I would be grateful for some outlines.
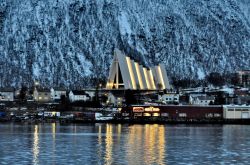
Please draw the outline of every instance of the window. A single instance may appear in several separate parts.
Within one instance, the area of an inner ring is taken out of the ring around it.
[[[142,113],[134,113],[134,116],[142,116]]]
[[[129,113],[122,113],[122,116],[129,116]]]
[[[160,116],[160,114],[158,113],[153,113],[153,116]]]
[[[187,114],[185,113],[179,113],[179,117],[187,117]]]
[[[144,113],[143,116],[151,116],[151,114],[149,113]]]
[[[221,117],[221,114],[217,113],[214,113],[214,117]]]
[[[213,114],[211,113],[207,113],[206,116],[208,118],[212,118],[213,116]]]
[[[161,116],[164,117],[168,117],[170,115],[167,113],[161,113]]]

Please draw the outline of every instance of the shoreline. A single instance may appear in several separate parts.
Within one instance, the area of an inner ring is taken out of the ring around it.
[[[209,124],[216,125],[250,125],[250,121],[249,119],[246,119],[242,120],[229,120],[201,121],[158,121],[154,121],[134,120],[114,120],[94,121],[72,120],[68,121],[52,120],[44,120],[22,121],[4,120],[0,120],[0,124],[7,123],[21,124],[19,123],[27,124],[39,124],[50,123],[69,124],[96,124],[100,123],[115,124],[142,124],[140,125],[149,124],[165,124],[174,125],[179,124],[194,125],[205,125]]]

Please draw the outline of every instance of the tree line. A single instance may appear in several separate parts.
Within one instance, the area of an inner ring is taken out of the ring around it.
[[[190,78],[176,79],[178,78],[173,77],[172,79],[172,83],[175,88],[186,88],[195,87],[212,85],[216,87],[220,87],[224,85],[228,85],[239,86],[239,79],[237,73],[227,73],[223,74],[216,72],[211,72],[211,73],[207,75],[204,79],[197,80]]]

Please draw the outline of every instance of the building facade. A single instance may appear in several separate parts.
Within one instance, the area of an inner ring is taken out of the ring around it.
[[[66,89],[60,88],[51,88],[51,97],[54,101],[57,100],[61,100],[61,97],[64,96],[66,97],[67,92]]]
[[[33,91],[34,100],[38,102],[49,102],[53,99],[51,99],[51,94],[50,89],[42,88],[35,88],[34,93]]]
[[[224,106],[223,107],[223,115],[224,119],[250,119],[250,106],[245,105],[239,106],[241,105],[226,105]]]
[[[244,87],[250,87],[250,70],[241,70],[243,71],[239,71],[237,72],[239,80],[240,85],[242,85]]]
[[[1,88],[0,91],[0,101],[14,101],[14,89],[10,88]]]
[[[175,93],[166,93],[168,94],[158,95],[158,101],[165,103],[179,103],[179,99],[180,95]]]
[[[91,99],[89,95],[84,91],[77,90],[73,90],[69,92],[69,98],[70,102],[83,101],[87,101]]]

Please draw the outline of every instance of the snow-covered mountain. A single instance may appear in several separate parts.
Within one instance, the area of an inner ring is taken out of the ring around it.
[[[169,76],[201,78],[212,71],[221,72],[234,71],[240,69],[250,69],[250,0],[245,0],[0,0],[0,7],[0,85],[6,86],[24,83],[32,83],[35,78],[45,85],[63,85],[67,86],[74,85],[86,86],[97,78],[106,78],[113,55],[114,48],[119,48],[134,58],[149,66],[161,62],[165,64]]]

